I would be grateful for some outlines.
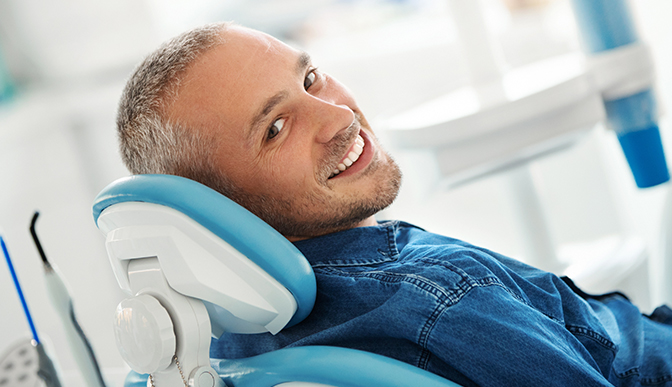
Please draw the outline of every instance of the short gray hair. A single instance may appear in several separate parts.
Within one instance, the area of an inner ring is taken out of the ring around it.
[[[164,43],[137,67],[127,82],[119,104],[117,119],[117,127],[122,160],[132,174],[169,174],[183,176],[200,182],[228,195],[233,188],[228,179],[209,162],[215,149],[215,141],[205,136],[202,131],[183,127],[179,122],[171,121],[165,116],[165,109],[176,99],[181,80],[189,66],[204,53],[210,49],[224,42],[223,33],[230,23],[217,23],[203,26],[184,33]]]

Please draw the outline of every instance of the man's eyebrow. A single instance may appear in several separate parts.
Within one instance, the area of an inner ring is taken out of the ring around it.
[[[267,99],[262,108],[255,116],[250,127],[252,131],[260,124],[281,101],[285,99],[287,94],[285,91],[282,91]]]
[[[299,74],[303,73],[308,66],[310,66],[311,62],[311,58],[309,54],[305,52],[301,52],[297,62],[297,73]]]
[[[266,118],[277,105],[285,99],[287,95],[287,91],[281,91],[266,100],[263,106],[253,118],[249,127],[248,138],[251,140],[261,122],[265,120]],[[311,63],[311,57],[305,52],[301,52],[298,58],[295,72],[300,75],[304,73]]]

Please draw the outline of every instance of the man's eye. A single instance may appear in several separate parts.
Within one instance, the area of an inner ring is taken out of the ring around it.
[[[277,136],[283,128],[285,123],[285,119],[284,118],[280,118],[280,119],[275,120],[269,128],[267,138],[271,139]]]
[[[310,88],[316,79],[316,70],[318,69],[314,69],[310,71],[304,80],[304,89],[307,90]]]

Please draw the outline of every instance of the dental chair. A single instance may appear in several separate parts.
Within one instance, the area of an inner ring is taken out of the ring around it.
[[[93,208],[95,222],[106,238],[106,247],[113,270],[120,287],[131,296],[118,304],[114,322],[115,337],[121,355],[133,370],[126,379],[125,387],[153,386],[158,387],[186,386],[199,387],[247,386],[264,387],[278,386],[287,387],[331,386],[346,387],[391,386],[460,387],[454,383],[423,370],[390,358],[351,349],[322,346],[287,348],[244,359],[209,359],[210,337],[218,338],[225,332],[245,334],[277,333],[284,328],[298,324],[310,314],[316,298],[316,286],[314,274],[306,259],[292,244],[259,218],[217,192],[192,180],[170,175],[138,175],[118,180],[106,187],[96,198]]]

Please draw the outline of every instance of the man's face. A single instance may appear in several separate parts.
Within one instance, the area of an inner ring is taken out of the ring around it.
[[[354,227],[389,205],[395,199],[400,183],[399,168],[380,147],[373,133],[348,90],[334,79],[313,67],[308,56],[265,34],[240,27],[230,27],[224,33],[225,43],[208,51],[189,68],[178,89],[178,98],[168,111],[169,117],[191,130],[202,130],[207,137],[215,139],[216,155],[211,161],[240,191],[231,198],[257,215],[290,239],[311,237]]]

